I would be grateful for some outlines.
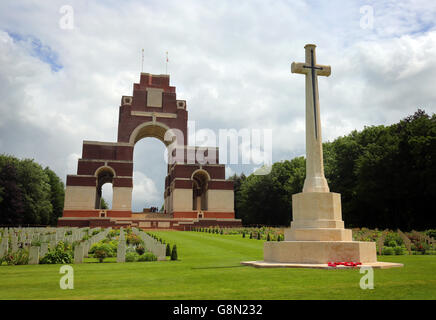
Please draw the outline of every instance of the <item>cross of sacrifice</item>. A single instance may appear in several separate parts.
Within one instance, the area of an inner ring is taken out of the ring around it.
[[[330,76],[332,67],[323,65],[317,65],[315,51],[316,45],[308,43],[305,47],[305,63],[297,63],[293,62],[291,66],[291,72],[294,73],[304,74],[306,77],[306,179],[304,185],[303,192],[329,192],[328,184],[324,176],[322,145],[319,103],[318,82],[318,76]]]

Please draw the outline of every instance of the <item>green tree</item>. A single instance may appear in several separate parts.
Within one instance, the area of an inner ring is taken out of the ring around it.
[[[347,226],[360,226],[384,228],[423,229],[436,225],[436,220],[432,212],[436,211],[435,204],[433,200],[436,196],[436,162],[436,116],[429,117],[423,110],[418,110],[415,114],[404,119],[398,123],[387,127],[383,126],[366,127],[361,132],[353,131],[350,135],[339,138],[332,142],[324,144],[324,153],[326,174],[331,190],[341,193],[343,216]]]
[[[376,126],[366,127],[361,131],[353,131],[348,135],[323,144],[325,173],[331,191],[341,193],[343,218],[347,227],[396,228],[407,230],[416,229],[421,230],[436,227],[436,171],[436,115],[429,116],[422,110],[418,109],[416,113],[391,126]],[[240,180],[239,186],[235,181],[235,206],[238,218],[242,219],[244,224],[288,225],[291,219],[292,201],[291,195],[302,191],[305,175],[305,160],[301,157],[292,160],[274,163],[270,174],[263,176],[250,175],[244,180]],[[231,180],[238,181],[237,176],[233,176]]]
[[[177,250],[177,246],[175,245],[173,245],[173,247],[171,251],[171,260],[177,260],[178,258]]]
[[[234,175],[229,177],[227,180],[233,181],[234,195],[235,195],[234,200],[234,206],[235,214],[235,218],[240,219],[240,214],[239,210],[237,206],[238,195],[240,192],[242,184],[243,184],[247,177],[246,177],[244,173],[241,173],[241,175],[234,174]]]
[[[268,175],[251,175],[242,183],[240,191],[236,195],[236,206],[239,211],[240,218],[242,219],[244,224],[288,225],[291,221],[292,199],[292,194],[301,192],[304,181],[305,173],[305,161],[303,157],[299,157],[289,161],[278,162],[273,164],[271,171]]]
[[[31,159],[25,159],[18,162],[18,175],[21,189],[23,194],[25,211],[24,216],[25,223],[34,224],[49,224],[51,214],[53,209],[50,200],[50,186],[48,177],[40,165],[36,163]]]
[[[64,201],[65,193],[64,185],[60,178],[50,169],[47,166],[44,170],[49,179],[50,189],[50,200],[53,210],[48,222],[52,225],[56,225],[58,218],[62,216],[63,212]]]
[[[48,168],[44,169],[32,159],[27,159],[21,160],[9,155],[0,155],[0,222],[6,224],[56,224],[57,218],[62,215],[64,196],[64,185],[54,172]]]
[[[100,209],[108,209],[108,205],[104,198],[102,197],[100,201]]]
[[[22,193],[19,187],[18,174],[14,163],[6,163],[0,156],[0,224],[10,225],[15,224],[21,224],[24,219],[24,205]]]

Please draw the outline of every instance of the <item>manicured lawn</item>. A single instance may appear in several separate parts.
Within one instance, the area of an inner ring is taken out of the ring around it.
[[[119,264],[115,263],[89,263],[74,266],[74,290],[60,290],[59,281],[62,276],[59,272],[60,265],[8,266],[0,266],[0,299],[188,299],[436,299],[436,256],[384,256],[378,260],[404,263],[405,267],[382,270],[375,270],[375,290],[362,290],[359,286],[361,275],[358,270],[271,269],[259,269],[240,265],[240,261],[255,260],[262,260],[263,241],[252,239],[242,239],[241,236],[220,235],[192,232],[153,232],[173,244],[177,244],[179,261],[144,262]],[[86,260],[92,262],[97,260]]]

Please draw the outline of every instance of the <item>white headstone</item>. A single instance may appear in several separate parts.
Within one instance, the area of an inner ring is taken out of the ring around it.
[[[6,255],[8,251],[8,239],[7,237],[3,237],[0,245],[0,257],[2,257]]]
[[[77,264],[83,263],[84,253],[84,249],[82,244],[79,244],[75,246],[74,253],[74,263]]]
[[[88,258],[88,253],[91,245],[91,241],[90,240],[86,240],[83,244],[84,250],[84,257],[87,258]]]
[[[37,246],[31,246],[29,250],[29,260],[28,264],[39,264],[39,254],[40,248]]]
[[[11,239],[11,249],[13,253],[17,251],[18,249],[18,237],[15,235],[13,235]]]
[[[41,249],[40,254],[41,258],[45,256],[47,254],[48,250],[48,243],[41,243]]]
[[[125,262],[126,249],[126,245],[125,241],[119,241],[117,251],[117,261],[118,263]]]

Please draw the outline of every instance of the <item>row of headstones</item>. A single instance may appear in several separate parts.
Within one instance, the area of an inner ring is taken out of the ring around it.
[[[54,249],[60,241],[71,243],[82,240],[85,235],[91,235],[95,230],[99,230],[101,228],[95,228],[91,229],[85,228],[4,228],[0,230],[2,237],[0,244],[0,258],[4,257],[8,252],[9,246],[9,237],[11,241],[11,250],[14,254],[20,247],[28,249],[29,253],[29,264],[39,264],[39,258],[45,256],[50,248]],[[87,247],[86,255],[91,245],[103,239],[110,230],[110,228],[93,236],[88,240],[75,247],[82,247],[84,252]],[[32,246],[32,241],[39,241],[41,242],[40,246]],[[71,231],[71,235],[65,236],[67,231]],[[80,261],[80,254],[77,254],[77,261]]]
[[[104,239],[111,230],[111,228],[107,228],[107,229],[76,245],[74,251],[74,264],[83,263],[83,258],[88,257],[88,253],[92,245]],[[144,232],[133,227],[133,232],[143,240],[146,248],[156,255],[158,260],[166,260],[166,245],[161,243]],[[72,235],[65,236],[65,232],[69,230],[60,229],[62,230],[57,229],[54,238],[50,239],[50,248],[56,247],[57,243],[61,241],[71,243],[82,239],[85,234],[84,229],[72,229]],[[39,258],[44,256],[48,252],[49,246],[48,242],[42,242],[40,246],[31,246],[31,243],[27,243],[27,247],[29,251],[29,264],[39,264]],[[123,228],[121,228],[117,252],[117,262],[125,262],[126,248],[126,242]],[[0,257],[3,257],[2,252],[7,253],[8,251],[8,237],[3,237],[0,246]],[[12,241],[13,253],[18,249],[18,245],[13,236],[12,237]],[[88,229],[88,235],[90,235],[98,228]]]
[[[48,250],[48,242],[50,242],[50,246],[53,247],[56,245],[56,240],[61,238],[60,234],[62,233],[62,237],[66,230],[60,229],[57,230],[53,228],[4,228],[0,230],[2,238],[0,245],[0,257],[2,257],[8,252],[9,246],[9,239],[11,243],[11,250],[14,254],[20,248],[24,248],[30,250],[33,241],[41,241],[41,251],[45,254]],[[31,250],[34,252],[34,249]]]
[[[137,235],[143,240],[145,247],[155,255],[156,255],[158,261],[159,260],[166,260],[166,245],[161,243],[143,231],[133,227],[132,232]]]
[[[98,242],[104,239],[111,230],[111,228],[108,228],[94,236],[90,239],[83,242],[76,246],[74,252],[74,264],[83,263],[83,258],[88,256],[88,252],[90,248],[93,244]],[[117,262],[120,263],[125,262],[126,252],[126,241],[124,231],[121,226],[119,240],[117,250]]]
[[[432,245],[436,244],[436,240],[431,237],[430,237],[425,234],[424,233],[413,230],[412,229],[412,234],[417,237],[418,237],[419,241],[425,241],[428,245]]]
[[[84,241],[75,246],[74,253],[74,263],[82,263],[84,258],[84,257],[88,257],[88,252],[90,248],[93,244],[102,240],[107,236],[108,232],[110,232],[110,228],[104,231],[99,233]],[[73,229],[71,235],[64,237],[64,233],[59,238],[57,235],[57,241],[50,244],[50,248],[54,248],[60,240],[67,243],[71,243],[82,240],[85,235],[92,235],[93,231],[100,229],[97,228],[86,230],[86,227],[81,229]],[[43,257],[48,252],[47,243],[42,243],[40,248],[35,246],[30,248],[29,253],[29,264],[39,264],[39,257]]]
[[[102,240],[107,237],[108,234],[111,230],[111,228],[107,228],[87,240],[84,241],[75,246],[74,253],[74,263],[77,264],[83,263],[83,259],[88,257],[88,253],[92,245]]]
[[[58,231],[52,228],[4,228],[0,230],[2,239],[11,237],[12,238],[16,237],[18,241],[22,242],[41,241],[50,241],[56,237]]]
[[[405,243],[406,248],[410,255],[412,252],[412,244],[411,240],[407,237],[407,235],[403,233],[399,228],[397,231],[401,238],[402,238],[404,245]]]
[[[1,238],[11,238],[11,241],[15,241],[23,243],[30,243],[33,241],[47,242],[51,242],[55,241],[57,242],[62,241],[70,243],[81,240],[86,233],[86,229],[88,229],[88,235],[91,235],[93,231],[100,228],[90,229],[86,228],[20,228],[5,228],[0,230]],[[66,232],[71,233],[70,235],[66,235]]]

